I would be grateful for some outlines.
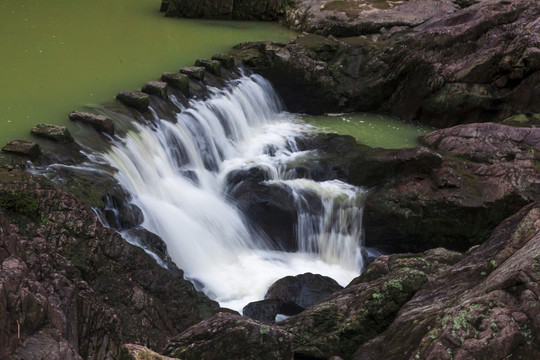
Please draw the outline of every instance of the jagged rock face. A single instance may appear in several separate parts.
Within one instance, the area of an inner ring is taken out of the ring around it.
[[[52,358],[73,359],[106,359],[115,357],[123,343],[130,342],[144,343],[155,349],[161,349],[169,337],[176,335],[191,325],[213,314],[218,305],[194,290],[193,285],[162,268],[141,249],[130,245],[112,230],[103,228],[93,213],[79,202],[64,193],[49,189],[43,189],[28,176],[20,175],[11,177],[6,174],[0,183],[0,322],[3,331],[0,335],[0,357],[18,359]],[[182,276],[181,272],[176,268],[176,274]]]
[[[540,274],[539,270],[540,250],[540,208],[535,204],[527,207],[498,226],[486,243],[470,250],[464,260],[428,283],[401,309],[399,315],[385,332],[359,348],[354,355],[354,359],[402,359],[404,354],[411,358],[436,358],[440,359],[461,358],[487,359],[512,357],[517,358],[533,358],[540,354],[540,348],[537,341],[540,329],[540,318],[538,308]]]
[[[404,32],[390,31],[373,35],[338,39],[313,35],[304,36],[289,44],[267,43],[246,43],[236,47],[235,54],[249,66],[269,78],[283,97],[289,110],[312,113],[351,111],[383,111],[408,119],[417,119],[439,127],[447,127],[462,123],[497,121],[519,113],[533,114],[540,113],[540,91],[536,85],[540,80],[540,36],[540,25],[537,20],[540,16],[540,3],[523,0],[503,1],[485,0],[472,6],[433,18]]]
[[[169,0],[166,12],[166,16],[175,17],[200,18],[221,19],[248,20],[266,20],[268,21],[277,20],[278,16],[282,11],[282,0],[225,0],[215,1],[193,0]]]

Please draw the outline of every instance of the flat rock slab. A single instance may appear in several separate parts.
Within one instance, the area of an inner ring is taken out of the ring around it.
[[[183,74],[176,73],[170,72],[166,72],[161,75],[161,80],[165,82],[169,85],[180,90],[184,95],[189,96],[189,79],[187,75]]]
[[[116,99],[127,106],[132,107],[142,112],[146,111],[149,106],[149,95],[143,92],[136,91],[122,90],[116,97]]]
[[[28,157],[31,159],[37,159],[41,154],[41,149],[38,143],[22,140],[12,140],[6,145],[2,148],[3,152],[11,153]]]
[[[205,73],[205,69],[204,67],[194,66],[190,66],[188,67],[184,67],[180,69],[180,73],[186,74],[187,75],[191,78],[202,81],[204,78]]]
[[[148,81],[142,88],[142,92],[146,93],[150,95],[155,95],[163,99],[166,99],[167,95],[166,88],[167,88],[167,84],[166,82],[156,81]]]
[[[218,60],[197,59],[195,65],[197,67],[203,67],[209,72],[217,76],[221,76],[221,62],[217,61]]]
[[[98,115],[90,113],[73,111],[69,115],[69,119],[73,121],[78,121],[89,125],[93,127],[96,131],[105,133],[110,135],[114,135],[115,129],[114,125],[113,120],[102,115]]]

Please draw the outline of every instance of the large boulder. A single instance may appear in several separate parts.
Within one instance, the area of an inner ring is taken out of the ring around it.
[[[265,299],[275,299],[280,301],[282,313],[286,315],[294,315],[312,306],[342,288],[336,281],[328,277],[317,274],[308,273],[295,276],[288,276],[278,280],[272,284],[265,295]],[[288,312],[287,309],[293,310]]]
[[[415,119],[440,127],[447,127],[462,123],[498,121],[520,113],[532,115],[540,113],[540,91],[536,85],[540,78],[540,38],[536,35],[540,30],[537,20],[540,15],[540,4],[526,0],[501,1],[485,0],[462,9],[457,7],[448,13],[443,13],[402,32],[398,27],[372,35],[336,39],[332,36],[303,35],[289,44],[263,42],[240,44],[233,53],[249,67],[269,78],[283,97],[288,110],[311,113],[354,111],[382,111],[407,119]],[[399,6],[411,6],[419,1],[408,1]],[[434,6],[449,3],[428,1]]]

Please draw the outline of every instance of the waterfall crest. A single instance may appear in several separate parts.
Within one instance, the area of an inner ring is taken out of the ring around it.
[[[269,83],[257,74],[231,81],[226,89],[214,89],[207,100],[194,100],[176,116],[175,123],[155,117],[151,125],[137,124],[103,156],[118,171],[115,176],[119,182],[133,197],[133,203],[142,210],[144,217],[143,227],[160,236],[166,244],[172,260],[192,279],[203,285],[206,293],[224,306],[239,310],[250,301],[260,300],[271,283],[284,276],[310,272],[330,276],[343,285],[359,274],[362,267],[361,243],[362,239],[362,189],[337,181],[316,182],[309,179],[296,179],[286,165],[305,153],[298,150],[294,139],[310,130],[292,115],[283,111],[279,100]],[[256,167],[264,169],[268,183],[283,187],[292,194],[298,207],[298,221],[296,231],[298,251],[294,253],[281,251],[275,248],[265,235],[251,226],[233,200],[227,197],[227,175],[236,170]],[[315,214],[302,196],[307,191],[318,196],[322,206]]]

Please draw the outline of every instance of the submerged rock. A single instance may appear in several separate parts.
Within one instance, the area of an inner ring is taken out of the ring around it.
[[[69,131],[65,126],[60,126],[49,124],[38,124],[31,129],[31,134],[35,136],[45,138],[60,143],[70,143],[75,142]]]
[[[132,107],[142,112],[146,111],[149,106],[149,95],[143,92],[135,91],[124,90],[117,94],[116,99],[127,106]]]
[[[28,157],[30,159],[37,159],[41,154],[41,149],[38,143],[22,140],[11,140],[2,148],[2,152],[11,153]]]
[[[200,18],[221,19],[248,20],[266,20],[268,21],[277,20],[279,14],[283,11],[282,4],[283,2],[279,0],[225,0],[217,3],[198,0],[168,0],[166,8],[166,16],[175,17]]]
[[[102,115],[98,115],[90,113],[73,111],[69,115],[69,119],[73,121],[78,121],[89,125],[99,132],[103,132],[113,137],[115,130],[113,120]]]

